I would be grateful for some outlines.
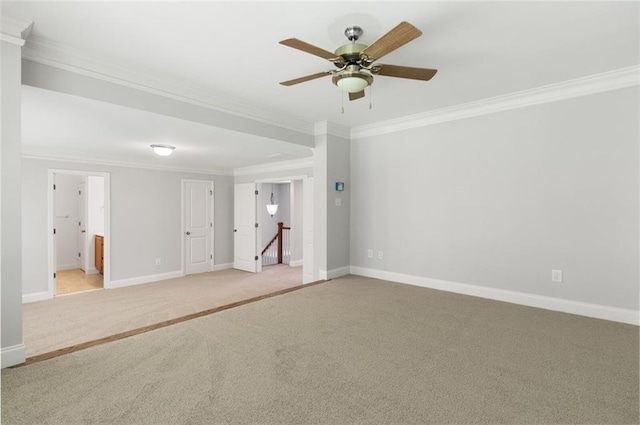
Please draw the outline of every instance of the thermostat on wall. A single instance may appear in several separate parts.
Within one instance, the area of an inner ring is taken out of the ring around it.
[[[335,182],[335,190],[338,191],[344,191],[344,182]]]

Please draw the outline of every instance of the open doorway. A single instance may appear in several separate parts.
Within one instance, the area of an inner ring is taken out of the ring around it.
[[[262,215],[259,230],[262,235],[260,249],[263,268],[269,266],[280,265],[301,266],[302,253],[292,239],[297,233],[291,231],[297,227],[293,225],[294,216],[301,215],[301,211],[294,210],[292,184],[289,180],[284,182],[264,183],[259,185],[259,191],[262,195],[263,205],[258,205],[258,214]]]
[[[313,261],[313,178],[306,176],[259,180],[252,183],[235,183],[234,196],[234,269],[257,273],[265,272],[276,273],[278,268],[297,269],[300,275],[298,280],[304,283],[314,282]],[[277,251],[268,252],[269,248],[279,245],[277,238],[279,222],[283,223],[282,227],[288,227],[288,242],[282,241],[283,250],[279,256]],[[270,267],[271,259],[280,257],[288,257],[288,264],[281,264],[276,259],[275,267]],[[278,211],[271,216],[266,207],[278,203]],[[274,203],[270,202],[272,190],[274,195]]]
[[[49,185],[49,221],[51,228],[49,243],[49,265],[50,271],[49,292],[52,297],[108,288],[109,278],[108,232],[109,226],[108,201],[108,174],[69,170],[49,170]]]

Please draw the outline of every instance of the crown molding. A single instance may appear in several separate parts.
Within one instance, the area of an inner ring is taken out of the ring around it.
[[[275,126],[289,130],[311,135],[314,134],[312,124],[284,113],[280,113],[245,102],[211,93],[207,89],[165,78],[141,73],[120,65],[109,63],[85,53],[42,38],[30,37],[23,49],[23,58],[31,61],[139,90],[166,97],[183,102]]]
[[[313,168],[313,157],[306,157],[298,159],[258,165],[254,166],[242,167],[234,169],[233,176],[243,176],[266,173],[307,168]]]
[[[323,121],[314,123],[314,136],[331,135],[349,140],[351,136],[351,131],[349,127],[342,126],[331,122]]]
[[[563,100],[629,87],[640,85],[640,65],[629,67],[535,88],[473,102],[407,116],[374,124],[355,127],[351,129],[351,139],[356,139],[416,128],[508,110]]]
[[[6,16],[3,15],[0,21],[0,40],[21,46],[25,44],[26,39],[30,36],[33,26],[33,22],[24,20],[17,19]]]
[[[88,164],[144,169],[163,171],[201,174],[225,176],[234,176],[232,171],[206,169],[188,168],[172,167],[128,161],[115,160],[97,159],[92,157],[61,155],[48,153],[44,153],[36,151],[23,150],[22,157],[24,159],[44,160]]]

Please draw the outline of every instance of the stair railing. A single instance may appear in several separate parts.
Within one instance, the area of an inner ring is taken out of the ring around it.
[[[289,264],[290,260],[290,227],[285,227],[283,222],[278,222],[278,231],[277,233],[264,248],[261,254],[262,258],[262,265],[267,266],[277,264]]]

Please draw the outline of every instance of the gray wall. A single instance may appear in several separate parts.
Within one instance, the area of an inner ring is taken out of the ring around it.
[[[194,174],[166,171],[29,159],[23,159],[23,207],[24,215],[23,238],[23,254],[26,259],[23,266],[23,294],[47,291],[47,187],[48,169],[64,169],[109,172],[111,181],[111,280],[117,280],[177,271],[181,270],[181,179],[214,180],[214,228],[215,232],[214,255],[215,264],[231,263],[233,259],[233,177]],[[155,258],[162,258],[161,266],[155,266]]]
[[[433,278],[636,310],[639,303],[639,206],[638,88],[630,88],[357,140],[351,144],[351,265],[423,277]],[[564,283],[551,283],[551,269],[564,270]],[[367,258],[367,249],[383,252],[383,260]]]
[[[350,266],[350,195],[351,191],[350,172],[350,141],[336,136],[328,135],[326,197],[327,195],[327,263],[328,271]],[[345,182],[345,190],[339,192],[335,190],[335,182]],[[336,206],[336,199],[340,199],[342,206]]]
[[[0,219],[1,245],[0,249],[1,257],[0,265],[1,297],[1,346],[3,350],[18,346],[16,355],[10,355],[11,359],[2,361],[3,365],[19,363],[24,355],[22,332],[22,302],[21,298],[22,264],[22,224],[21,187],[20,183],[21,169],[21,48],[6,41],[0,41],[1,91],[1,126],[0,178],[1,210]]]

